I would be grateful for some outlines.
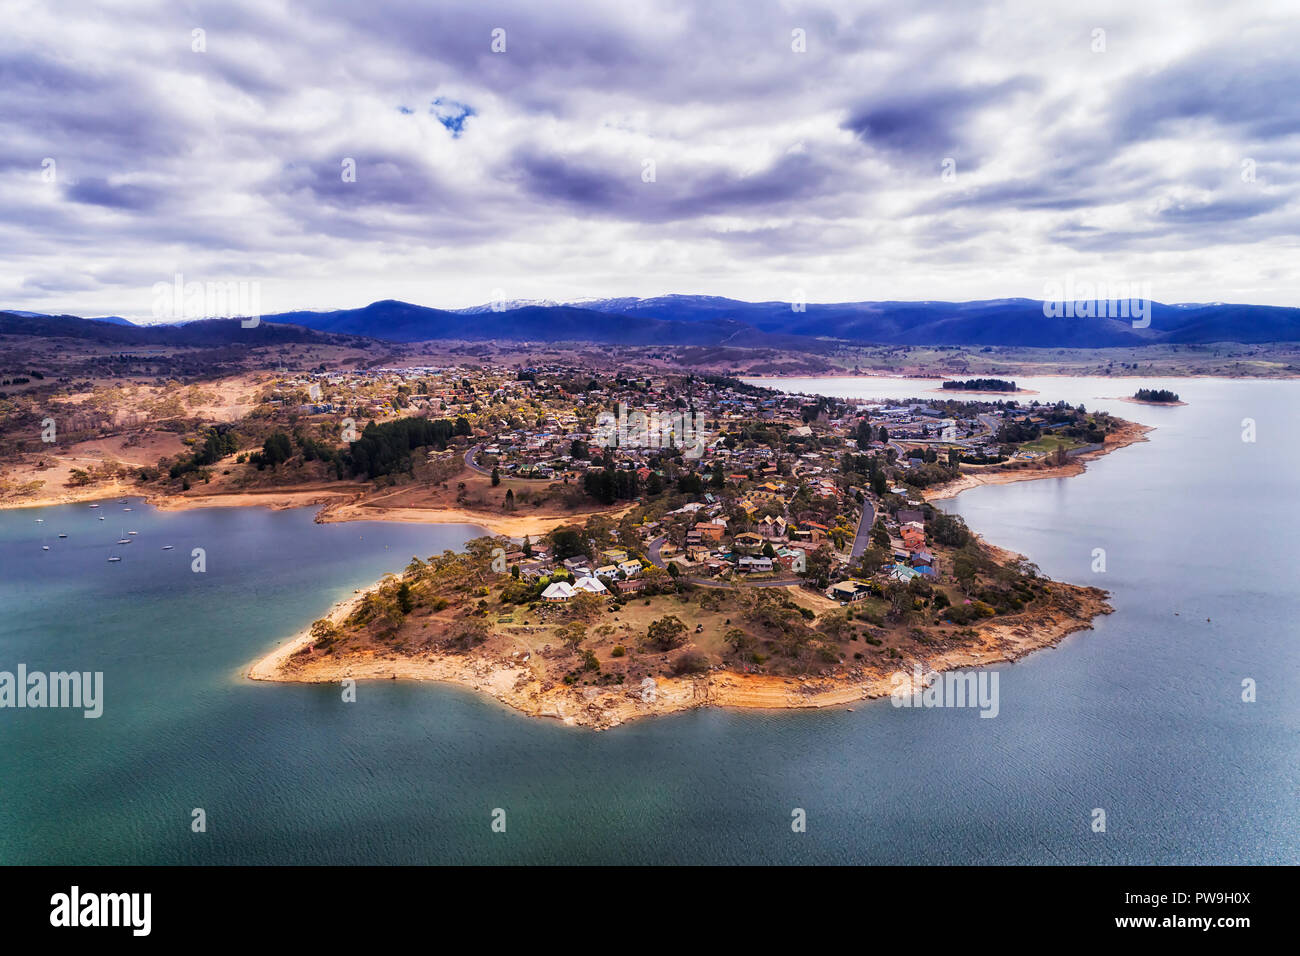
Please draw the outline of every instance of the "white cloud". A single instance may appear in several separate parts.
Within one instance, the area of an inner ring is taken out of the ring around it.
[[[1292,57],[1300,31],[1285,4],[1102,4],[1081,15],[1074,3],[787,5],[773,2],[608,4],[424,4],[378,1],[323,10],[302,3],[239,3],[192,14],[163,1],[106,12],[97,5],[6,4],[0,47],[0,303],[17,309],[145,316],[151,284],[180,272],[197,279],[259,278],[264,311],[348,307],[391,296],[449,308],[488,300],[497,287],[515,299],[698,292],[750,299],[783,298],[799,287],[814,301],[884,298],[961,299],[1041,294],[1044,283],[1069,273],[1147,279],[1163,300],[1231,300],[1292,305],[1300,151],[1300,68]],[[507,30],[507,53],[490,51],[492,28]],[[791,50],[791,29],[807,31],[807,53]],[[58,182],[41,181],[44,158],[57,161]],[[205,29],[206,53],[190,49],[193,28]],[[1093,52],[1094,29],[1105,29],[1106,52]],[[340,176],[347,158],[356,161],[356,183]],[[956,181],[942,179],[945,158],[956,161]],[[643,182],[644,160],[655,161],[655,182]],[[1242,180],[1245,159],[1256,161],[1254,180]]]

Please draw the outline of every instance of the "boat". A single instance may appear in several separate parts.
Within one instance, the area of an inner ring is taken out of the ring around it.
[[[65,539],[69,536],[65,533],[58,533],[57,537],[63,539]]]
[[[91,504],[88,506],[92,509],[96,509],[100,507],[100,505],[98,504]]]
[[[133,530],[126,533],[130,536],[134,536],[138,534],[138,532]]]
[[[165,545],[167,546],[163,546],[162,550],[170,550],[174,549],[174,546],[170,545]]]
[[[128,512],[132,511],[132,509],[128,507],[123,509],[125,511],[123,512]]]
[[[119,562],[123,559],[119,556],[109,556],[107,560],[110,562]]]
[[[127,544],[131,543],[131,538],[121,538],[116,543],[120,545],[123,544]]]
[[[37,522],[35,523],[43,523],[44,519],[38,518],[34,520]]]
[[[103,516],[99,516],[99,520],[103,521],[106,518]]]
[[[50,546],[46,545],[43,545],[42,548],[43,551],[48,551],[50,550]]]

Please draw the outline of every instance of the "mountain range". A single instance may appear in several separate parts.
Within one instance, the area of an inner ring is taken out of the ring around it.
[[[295,326],[318,333],[369,338],[402,343],[444,339],[546,342],[586,342],[628,345],[769,347],[820,350],[836,342],[909,346],[991,346],[1065,348],[1129,347],[1156,344],[1255,343],[1300,341],[1300,308],[1221,303],[1149,304],[1149,327],[1136,327],[1130,319],[1047,317],[1041,301],[1017,298],[963,302],[899,301],[793,305],[787,302],[748,302],[712,296],[671,295],[654,298],[608,298],[568,303],[519,301],[445,310],[385,299],[357,309],[288,312],[262,317],[262,326]],[[229,320],[207,320],[179,325],[136,326],[117,316],[94,320],[9,311],[0,315],[0,333],[88,336],[125,343],[215,344],[216,340],[247,342],[250,331]],[[256,338],[280,341],[304,340],[288,329],[258,333]]]

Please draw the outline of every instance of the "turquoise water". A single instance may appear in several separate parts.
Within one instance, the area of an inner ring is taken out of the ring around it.
[[[138,503],[0,512],[0,669],[104,671],[105,715],[88,721],[78,711],[0,710],[0,863],[434,863],[502,862],[1175,863],[1300,862],[1300,662],[1296,576],[1300,507],[1296,500],[1299,383],[1178,380],[1172,385],[1191,405],[1167,410],[1096,400],[1133,391],[1133,381],[1039,379],[1027,387],[1159,426],[1149,441],[1093,462],[1084,476],[975,489],[946,504],[994,542],[1026,553],[1053,577],[1108,587],[1117,612],[1057,647],[1000,669],[1000,715],[989,721],[972,710],[902,710],[882,701],[824,713],[697,711],[596,733],[527,718],[475,694],[439,685],[381,682],[360,684],[357,703],[344,704],[337,687],[260,684],[240,678],[242,668],[358,586],[480,533],[468,527],[379,524],[315,525],[310,510],[219,509],[163,514]],[[1241,418],[1257,419],[1258,442],[1240,442]],[[207,573],[189,570],[194,546],[207,549]],[[208,833],[189,830],[194,807],[207,811]],[[1258,702],[1241,702],[1241,679],[1258,683]],[[1107,833],[1090,832],[1091,812],[1106,809]],[[790,831],[795,807],[807,810],[807,833]],[[506,810],[506,833],[491,831],[493,808]],[[1107,551],[1106,574],[1090,570],[1097,546]],[[127,529],[140,532],[131,546],[111,546]],[[817,390],[848,395],[836,381]]]

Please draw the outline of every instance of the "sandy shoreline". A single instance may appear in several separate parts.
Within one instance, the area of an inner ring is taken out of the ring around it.
[[[320,523],[356,521],[387,521],[407,523],[473,525],[493,534],[514,538],[539,537],[564,524],[581,524],[594,515],[616,517],[628,509],[608,509],[564,515],[529,515],[494,513],[454,508],[445,509],[389,507],[364,501],[366,486],[355,481],[304,486],[290,486],[203,495],[179,495],[161,494],[123,483],[97,486],[55,496],[1,502],[0,509],[38,508],[128,498],[140,499],[161,511],[175,512],[206,508],[261,507],[276,510],[320,506],[315,520]]]
[[[719,671],[697,678],[658,678],[649,692],[640,687],[574,687],[541,680],[526,659],[445,654],[414,657],[372,653],[345,658],[321,657],[294,660],[294,655],[311,643],[310,629],[303,630],[251,666],[246,675],[253,680],[302,683],[339,683],[344,680],[404,680],[442,682],[480,692],[529,716],[556,719],[567,725],[604,730],[641,717],[660,716],[708,706],[742,709],[784,710],[835,707],[888,696],[902,675],[912,675],[914,667],[935,672],[1013,662],[1037,650],[1056,645],[1073,632],[1092,628],[1094,618],[1112,611],[1102,590],[1053,582],[1051,588],[1068,590],[1080,603],[1077,617],[1052,609],[1005,618],[979,631],[978,644],[944,650],[928,658],[906,657],[891,669],[872,668],[842,669],[825,677],[788,677]],[[342,623],[366,592],[336,604],[327,615],[335,624]]]

